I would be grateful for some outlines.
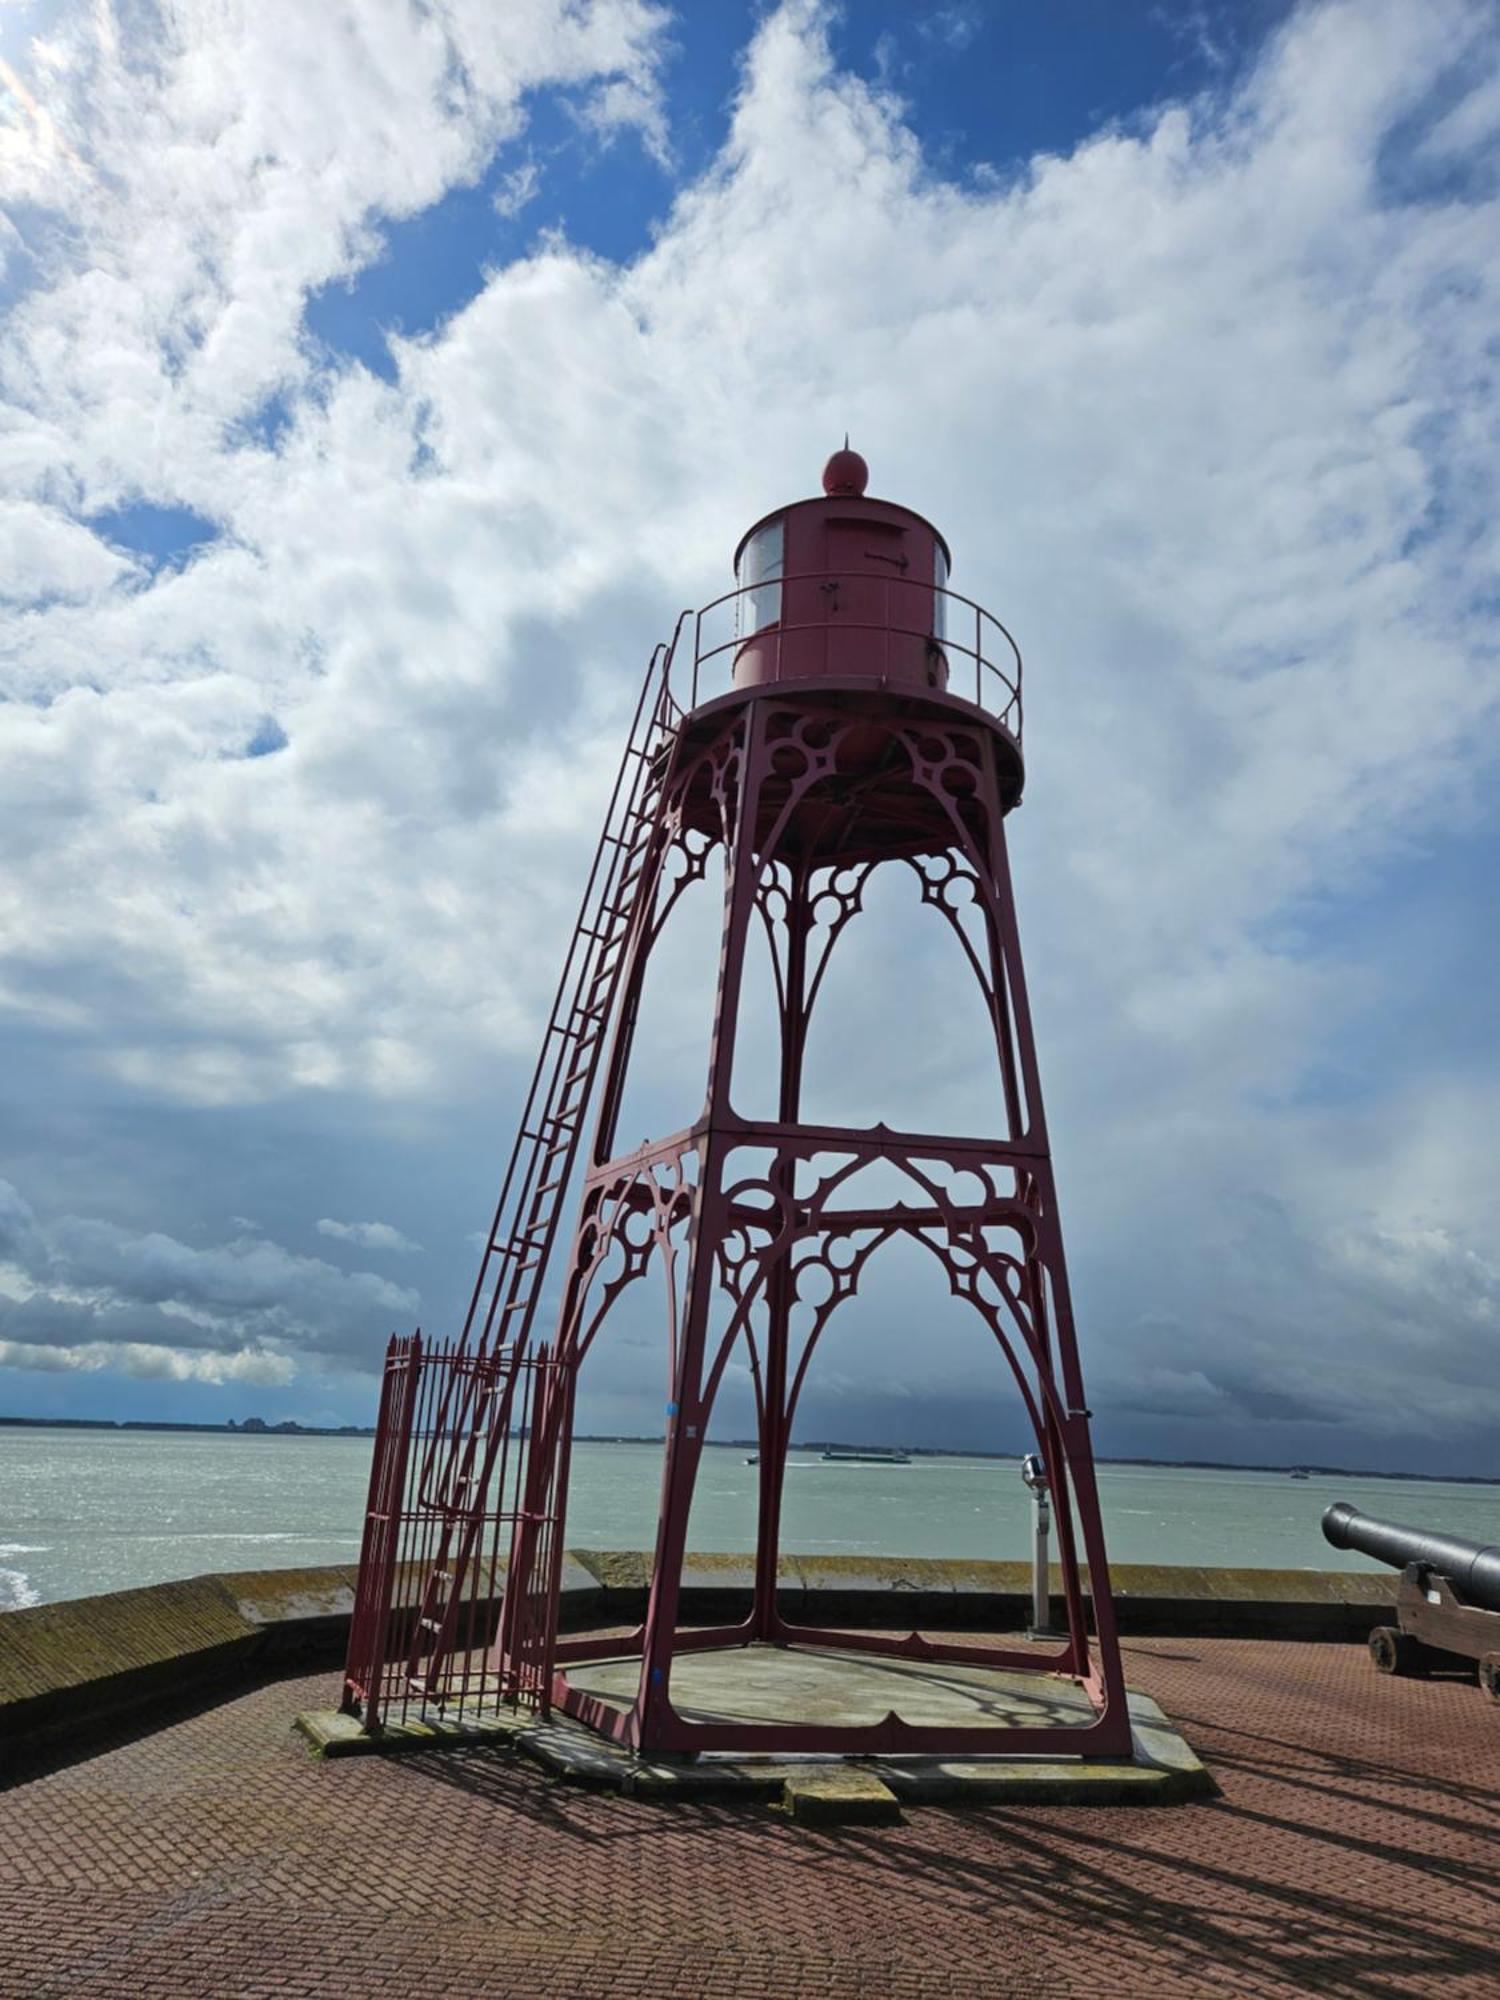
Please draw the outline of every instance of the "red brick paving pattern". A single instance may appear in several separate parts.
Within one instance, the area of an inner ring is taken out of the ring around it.
[[[1222,1799],[1172,1808],[918,1810],[901,1827],[815,1831],[759,1807],[663,1806],[557,1786],[527,1764],[484,1752],[316,1764],[288,1729],[294,1711],[331,1701],[332,1676],[278,1682],[20,1783],[0,1798],[0,1991],[8,2000],[295,1996],[672,1996],[820,1997],[1027,1996],[1500,1995],[1500,1715],[1470,1684],[1376,1680],[1357,1647],[1163,1639],[1128,1646],[1130,1680],[1156,1695],[1216,1771]]]

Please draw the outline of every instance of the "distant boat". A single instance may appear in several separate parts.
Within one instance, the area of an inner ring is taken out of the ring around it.
[[[759,1454],[752,1454],[745,1457],[744,1463],[751,1466],[758,1465],[759,1461]]]
[[[1298,1468],[1294,1468],[1290,1470],[1289,1476],[1294,1479],[1301,1480],[1307,1480],[1310,1475],[1306,1469]]]
[[[826,1449],[821,1454],[823,1462],[836,1463],[894,1465],[907,1465],[911,1463],[910,1455],[897,1451],[867,1451]]]

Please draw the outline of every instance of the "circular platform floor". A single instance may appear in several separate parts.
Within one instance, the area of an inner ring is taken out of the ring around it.
[[[1150,1695],[1127,1689],[1132,1744],[1128,1755],[1087,1757],[1042,1741],[1035,1753],[1017,1752],[1012,1738],[992,1755],[969,1746],[956,1752],[729,1749],[688,1756],[633,1749],[555,1707],[547,1718],[510,1708],[387,1722],[373,1737],[355,1717],[328,1711],[303,1712],[297,1725],[323,1756],[384,1754],[501,1741],[568,1781],[609,1786],[631,1796],[683,1800],[737,1796],[779,1799],[800,1818],[888,1818],[900,1805],[949,1801],[1087,1803],[1172,1802],[1211,1794],[1212,1777]],[[686,1721],[827,1726],[876,1724],[895,1714],[904,1722],[960,1732],[1089,1725],[1093,1708],[1080,1686],[1060,1676],[966,1663],[899,1658],[848,1648],[781,1647],[757,1644],[681,1654],[672,1663],[671,1704]],[[566,1671],[571,1688],[623,1713],[635,1705],[641,1669],[639,1655],[572,1664]]]
[[[1007,1672],[987,1666],[890,1657],[856,1651],[756,1645],[678,1655],[671,1668],[672,1705],[687,1720],[804,1723],[855,1725],[879,1722],[892,1712],[910,1724],[961,1728],[1087,1725],[1093,1712],[1087,1697],[1074,1682],[1058,1677]],[[568,1669],[569,1684],[625,1710],[634,1705],[640,1676],[639,1658],[584,1663]]]

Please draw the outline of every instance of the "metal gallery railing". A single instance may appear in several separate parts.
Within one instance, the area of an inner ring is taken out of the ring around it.
[[[792,641],[801,646],[817,636],[868,634],[872,659],[892,641],[923,645],[946,667],[947,689],[991,713],[1019,742],[1022,732],[1022,657],[1011,632],[983,606],[949,589],[913,578],[849,570],[805,572],[743,584],[680,618],[668,655],[668,679],[675,702],[690,710],[732,687],[735,664],[748,646],[772,653],[778,679],[781,651]],[[829,592],[848,584],[868,606],[871,592],[880,592],[878,611],[858,618],[823,610],[817,616],[758,619],[752,615],[773,595],[780,611],[792,599]]]

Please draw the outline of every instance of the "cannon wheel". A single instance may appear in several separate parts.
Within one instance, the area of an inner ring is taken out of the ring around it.
[[[1380,1673],[1409,1677],[1422,1673],[1425,1666],[1425,1649],[1413,1636],[1394,1627],[1379,1626],[1370,1633],[1368,1643],[1371,1660]]]
[[[1481,1657],[1478,1670],[1479,1685],[1492,1703],[1500,1704],[1500,1652],[1490,1652]]]

